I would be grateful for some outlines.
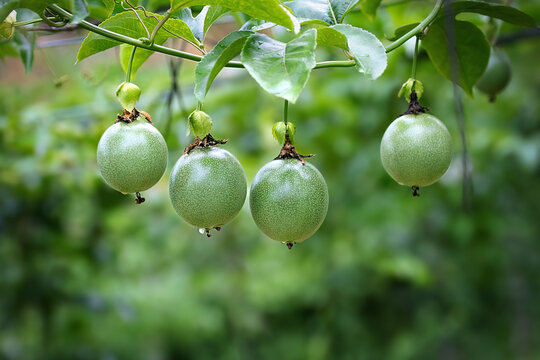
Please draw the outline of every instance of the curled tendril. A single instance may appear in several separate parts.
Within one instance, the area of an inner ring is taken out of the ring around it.
[[[147,15],[146,10],[143,6],[133,6],[129,1],[125,0],[120,0],[122,1],[115,0],[115,3],[120,5],[123,9],[129,11],[133,11],[133,12],[139,21],[141,25],[145,31],[147,35],[147,38],[150,38],[150,33],[148,29],[140,17],[136,10],[138,9],[142,10],[144,14],[147,17],[151,17]],[[124,5],[125,2],[128,6],[127,9]],[[156,19],[158,18],[155,16],[151,16],[152,17]]]
[[[51,27],[58,28],[67,25],[68,21],[67,21],[56,14],[50,14],[52,15],[54,19],[58,20],[59,21],[54,21],[50,18],[48,16],[49,12],[46,10],[39,14],[39,15],[42,20],[48,25]]]

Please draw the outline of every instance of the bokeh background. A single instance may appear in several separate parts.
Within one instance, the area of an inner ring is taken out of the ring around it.
[[[538,65],[540,36],[525,37],[521,28],[502,25],[500,43],[512,61],[513,79],[494,104],[478,93],[472,99],[462,94],[473,192],[463,198],[462,150],[452,85],[438,74],[422,51],[417,76],[425,84],[424,104],[447,125],[453,137],[456,152],[450,169],[440,182],[421,190],[421,198],[412,198],[410,190],[395,183],[384,171],[379,159],[379,143],[385,128],[408,104],[395,96],[410,73],[411,52],[403,48],[390,53],[388,71],[377,81],[368,81],[352,69],[316,69],[298,102],[290,107],[290,118],[297,126],[297,147],[300,153],[317,153],[311,161],[325,175],[331,197],[327,218],[318,233],[290,250],[265,236],[253,224],[247,202],[237,218],[209,239],[175,215],[166,188],[171,167],[192,139],[186,136],[186,116],[194,109],[193,86],[194,63],[155,54],[139,71],[135,81],[144,92],[138,107],[150,113],[169,145],[169,168],[160,182],[144,194],[147,202],[136,207],[133,197],[115,192],[103,182],[96,167],[96,147],[101,135],[121,110],[114,97],[114,87],[125,79],[114,49],[74,64],[83,31],[40,36],[33,69],[27,76],[18,59],[8,57],[0,65],[0,359],[397,359],[539,359],[540,355],[540,77]],[[282,117],[282,101],[263,92],[244,70],[223,70],[211,89],[204,108],[214,119],[214,136],[231,139],[225,147],[240,159],[250,183],[259,168],[278,154],[279,146],[271,137],[271,126]],[[374,23],[357,11],[347,21],[383,37],[397,26],[422,19],[430,10],[431,2],[419,1],[408,4],[381,7]],[[210,45],[236,26],[227,16],[210,31]],[[513,4],[539,19],[540,4],[518,0]],[[341,59],[339,52],[322,50],[319,59]],[[479,23],[485,18],[467,17]],[[171,96],[174,82],[178,91]]]

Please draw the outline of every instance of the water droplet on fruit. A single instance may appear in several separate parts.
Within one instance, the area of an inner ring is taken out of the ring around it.
[[[206,230],[203,228],[199,228],[199,230],[198,230],[200,234],[204,234]]]

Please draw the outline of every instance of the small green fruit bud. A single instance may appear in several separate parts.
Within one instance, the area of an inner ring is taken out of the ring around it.
[[[0,25],[0,36],[9,39],[13,36],[14,32],[14,24],[16,21],[16,11],[12,11]]]
[[[190,114],[188,118],[189,126],[192,132],[196,137],[203,138],[210,133],[213,123],[210,116],[204,112],[199,110],[195,110]]]
[[[119,102],[123,108],[130,112],[134,109],[137,101],[139,100],[141,92],[140,88],[136,85],[132,83],[128,82],[122,82],[116,90],[116,96]]]
[[[286,124],[283,122],[278,122],[276,123],[275,123],[272,129],[272,133],[274,138],[282,145],[285,143],[285,134],[289,134],[289,140],[294,146],[294,141],[295,127],[293,123],[289,122]]]
[[[404,95],[407,101],[410,102],[410,96],[413,90],[416,92],[417,98],[418,99],[420,99],[423,93],[424,87],[423,89],[423,84],[418,80],[410,78],[402,86],[398,94],[398,98]]]

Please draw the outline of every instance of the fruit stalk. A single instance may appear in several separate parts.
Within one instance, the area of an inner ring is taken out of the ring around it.
[[[126,82],[130,83],[131,81],[132,66],[134,59],[135,53],[137,49],[137,46],[133,46],[132,52],[131,52],[126,73]]]

